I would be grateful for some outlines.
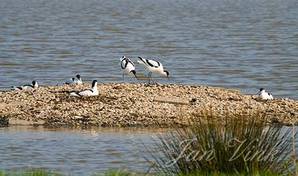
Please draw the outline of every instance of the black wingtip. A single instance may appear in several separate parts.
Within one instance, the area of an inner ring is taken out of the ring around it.
[[[163,71],[166,73],[166,74],[169,79],[169,77],[170,73],[166,70]]]
[[[129,72],[133,73],[136,78],[137,78],[136,72],[137,71],[133,70]]]

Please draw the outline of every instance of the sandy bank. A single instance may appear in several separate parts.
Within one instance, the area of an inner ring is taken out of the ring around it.
[[[259,112],[265,114],[271,122],[278,122],[286,124],[293,122],[297,123],[298,111],[298,101],[293,100],[279,99],[268,101],[258,101],[254,96],[241,94],[239,91],[227,89],[202,86],[174,85],[158,85],[132,84],[108,83],[110,84],[98,84],[100,95],[96,97],[88,97],[84,98],[70,97],[67,92],[71,90],[80,90],[91,86],[88,84],[73,86],[58,86],[42,87],[32,91],[22,91],[0,92],[0,124],[23,124],[53,126],[139,126],[148,126],[153,127],[158,125],[165,127],[175,124],[182,125],[186,125],[189,118],[205,109],[212,110],[213,113],[224,115],[228,113],[238,114]]]

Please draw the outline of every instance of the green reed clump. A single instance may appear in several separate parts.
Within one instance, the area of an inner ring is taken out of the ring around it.
[[[187,174],[179,174],[179,176],[247,176],[251,174],[243,173],[222,173],[214,172],[210,173],[210,172],[208,173],[202,172],[196,171],[198,172]],[[280,176],[280,174],[268,172],[260,172],[258,173],[254,173],[254,175],[252,176]]]
[[[263,175],[262,173],[272,173],[268,175],[281,174],[290,174],[295,168],[294,163],[290,161],[291,153],[291,131],[282,129],[280,125],[267,124],[265,116],[261,113],[237,115],[229,114],[220,117],[209,112],[205,112],[196,115],[190,122],[190,127],[181,128],[177,128],[172,132],[165,135],[160,135],[156,141],[154,148],[150,148],[151,153],[155,163],[154,167],[157,172],[167,175],[213,175],[217,173],[220,175]]]

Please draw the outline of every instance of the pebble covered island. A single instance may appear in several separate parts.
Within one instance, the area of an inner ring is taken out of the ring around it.
[[[268,101],[259,101],[255,95],[244,95],[239,90],[202,86],[180,85],[173,84],[155,85],[124,83],[106,83],[97,85],[100,93],[99,96],[89,97],[71,97],[68,92],[72,90],[82,90],[90,87],[89,84],[78,85],[48,86],[26,91],[14,91],[0,92],[0,123],[2,126],[9,125],[42,125],[48,127],[91,127],[95,126],[110,127],[170,127],[174,125],[183,126],[188,125],[191,118],[198,118],[197,114],[207,110],[219,115],[223,115],[231,113],[240,115],[244,113],[260,113],[265,115],[270,123],[293,124],[298,122],[298,101],[289,99],[283,99],[279,98]]]

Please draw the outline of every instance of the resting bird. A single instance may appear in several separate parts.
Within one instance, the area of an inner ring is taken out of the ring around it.
[[[29,84],[17,87],[15,86],[12,87],[13,90],[24,90],[37,89],[39,85],[38,85],[37,81],[33,80],[32,82],[33,83],[29,85]]]
[[[264,88],[260,88],[260,90],[258,94],[259,98],[263,100],[273,100],[273,97],[271,93],[267,92],[266,92]]]
[[[69,85],[73,85],[78,84],[76,85],[81,84],[83,83],[80,75],[78,73],[75,77],[74,79],[74,77],[64,83],[65,84]]]
[[[75,80],[74,79],[74,84],[82,84],[83,82],[80,75],[78,74],[77,73]]]
[[[64,84],[71,85],[75,84],[75,78],[71,78],[71,79],[65,82]]]
[[[82,91],[74,91],[70,92],[70,96],[84,97],[95,96],[99,95],[99,93],[97,87],[97,80],[93,80],[91,89],[87,89]]]

